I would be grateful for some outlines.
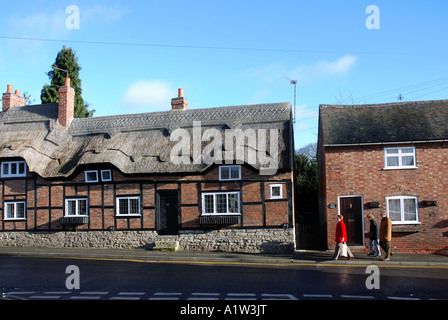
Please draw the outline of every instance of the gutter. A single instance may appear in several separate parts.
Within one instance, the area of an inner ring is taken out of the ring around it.
[[[441,143],[448,142],[448,139],[442,139],[440,140],[425,140],[409,141],[405,141],[385,142],[363,143],[342,144],[325,144],[322,146],[327,147],[338,147],[359,146],[377,146],[399,144],[411,144],[432,143]]]

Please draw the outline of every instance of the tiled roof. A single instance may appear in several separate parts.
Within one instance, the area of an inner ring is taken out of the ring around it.
[[[321,105],[319,122],[321,138],[324,145],[380,143],[443,140],[448,138],[448,100],[436,100],[432,101],[406,102],[364,105]]]

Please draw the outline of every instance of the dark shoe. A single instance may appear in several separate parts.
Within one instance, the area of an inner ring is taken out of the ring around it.
[[[372,253],[369,253],[368,256],[374,256],[376,254]]]

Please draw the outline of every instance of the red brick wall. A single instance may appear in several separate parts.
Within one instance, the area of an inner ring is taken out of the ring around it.
[[[384,170],[384,146],[335,147],[325,148],[325,184],[326,199],[324,199],[323,208],[327,217],[327,237],[328,247],[334,247],[334,237],[337,220],[338,208],[330,209],[326,206],[332,203],[338,204],[338,197],[345,195],[362,195],[364,204],[364,216],[370,213],[374,214],[376,221],[380,221],[379,215],[381,210],[386,210],[386,197],[402,195],[417,196],[419,204],[418,209],[420,225],[393,225],[393,232],[392,247],[394,252],[434,252],[443,253],[448,251],[448,143],[429,143],[427,144],[415,144],[416,150],[417,169]],[[382,204],[380,208],[369,209],[365,204],[376,200]],[[438,206],[427,207],[423,205],[423,200],[438,200]],[[369,232],[369,220],[364,218],[364,231]],[[367,244],[369,239],[365,238]]]

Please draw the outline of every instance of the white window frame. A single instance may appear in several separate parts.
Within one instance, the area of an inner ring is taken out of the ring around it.
[[[112,174],[111,170],[107,169],[108,170],[101,170],[101,181],[105,182],[110,181],[112,181]],[[103,173],[106,173],[104,172],[108,172],[110,176],[111,177],[107,179],[103,177]]]
[[[92,183],[100,181],[98,179],[98,171],[96,170],[86,170],[85,173],[85,182],[88,183]],[[91,173],[95,173],[96,177],[96,178],[97,179],[93,180],[88,179],[88,174],[90,174]]]
[[[240,192],[238,191],[230,191],[228,192],[206,192],[202,193],[202,215],[240,215],[241,213],[241,203]],[[219,195],[226,195],[226,205],[227,209],[225,213],[219,212],[217,212],[217,205],[216,196]],[[237,203],[238,205],[237,212],[229,212],[229,206],[228,195],[231,194],[235,194],[237,197]],[[206,196],[213,196],[213,211],[212,213],[208,212],[206,212],[205,199]]]
[[[390,219],[389,205],[389,201],[392,200],[400,200],[400,219],[399,221],[395,221],[391,219],[392,220],[392,224],[420,224],[419,219],[418,201],[418,197],[414,196],[400,195],[401,196],[396,196],[386,197],[386,203],[387,215]],[[405,219],[404,204],[404,200],[408,200],[411,199],[415,201],[416,215],[416,220],[410,220],[406,221]]]
[[[116,198],[116,216],[126,217],[133,216],[141,216],[141,207],[140,196],[120,196]],[[131,200],[132,199],[136,199],[138,202],[138,213],[131,213],[130,211],[131,207],[129,204],[129,200]],[[128,202],[128,213],[120,213],[120,200],[127,200]]]
[[[413,146],[408,146],[406,147],[392,147],[384,148],[384,169],[413,169],[417,168],[416,155],[416,148]],[[410,165],[403,165],[402,158],[408,156],[412,156],[414,164],[409,166]],[[398,166],[389,166],[387,163],[388,158],[392,158],[393,157],[398,157]],[[403,153],[402,150],[404,149],[411,149],[414,151],[411,153]],[[388,154],[387,152],[393,150],[398,150],[398,154]]]
[[[283,197],[283,184],[271,184],[269,185],[270,191],[270,199],[282,199]],[[280,188],[280,194],[278,195],[273,195],[273,189],[275,188]]]
[[[88,198],[66,198],[65,201],[65,205],[64,216],[67,217],[75,217],[88,216],[89,209],[89,205]],[[75,201],[76,204],[75,209],[75,214],[68,214],[68,203],[71,201]],[[85,201],[86,203],[86,214],[80,214],[79,211],[80,204],[79,206],[80,201]]]
[[[5,222],[7,219],[8,221],[13,220],[26,220],[26,202],[24,201],[5,201],[4,204],[4,218]],[[17,205],[19,204],[23,204],[24,208],[24,217],[17,217]],[[13,216],[14,217],[8,217],[8,205],[12,205],[11,204],[13,205],[13,211],[14,209]]]
[[[27,173],[27,169],[26,162],[24,161],[6,161],[1,163],[1,177],[4,178],[10,178],[21,177],[25,177]],[[11,169],[13,164],[17,165],[16,166],[17,173],[11,173]],[[22,163],[24,167],[24,172],[22,173],[18,173],[19,167]],[[8,172],[5,173],[4,170],[4,166],[7,165],[8,167]]]
[[[241,165],[221,165],[223,166],[219,166],[219,180],[222,181],[230,181],[241,180]],[[238,177],[236,178],[232,178],[231,176],[231,172],[232,168],[237,168],[238,170]],[[222,170],[228,170],[228,178],[224,178],[222,175]]]

